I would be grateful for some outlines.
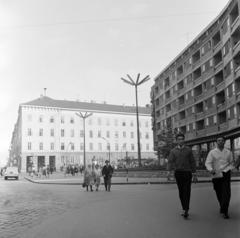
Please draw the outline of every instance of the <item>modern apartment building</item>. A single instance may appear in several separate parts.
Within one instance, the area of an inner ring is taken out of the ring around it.
[[[126,158],[126,155],[131,158],[137,158],[137,140],[136,117],[136,111],[134,106],[125,106],[84,102],[75,101],[57,100],[44,96],[35,100],[19,105],[18,119],[13,132],[10,150],[10,157],[11,163],[18,165],[21,171],[26,171],[31,164],[37,169],[43,166],[49,165],[58,169],[64,164],[83,164],[83,160],[84,142],[83,138],[84,134],[83,119],[75,114],[78,112],[88,112],[93,114],[85,120],[85,133],[86,163],[91,163],[93,159],[101,165],[110,155],[111,163],[116,163],[117,160]],[[141,142],[141,154],[142,158],[156,158],[153,149],[153,137],[151,125],[151,111],[150,107],[139,107],[140,128]]]
[[[188,144],[195,147],[195,149],[201,151],[202,149],[209,150],[217,133],[226,136],[229,140],[229,145],[233,148],[235,144],[235,139],[240,136],[240,15],[240,0],[231,0],[217,17],[171,62],[167,66],[156,78],[151,91],[152,103],[152,113],[154,133],[154,141],[155,151],[160,147],[163,132],[167,127],[175,129],[184,133]]]

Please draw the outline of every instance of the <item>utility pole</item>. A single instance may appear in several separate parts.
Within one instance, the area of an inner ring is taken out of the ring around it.
[[[138,159],[139,167],[141,167],[142,166],[141,161],[141,155],[140,140],[139,123],[138,103],[138,94],[137,87],[142,84],[151,79],[149,75],[145,77],[141,80],[139,80],[140,78],[140,72],[137,77],[136,81],[135,81],[127,74],[128,79],[122,78],[120,79],[124,82],[131,85],[135,87],[136,105],[136,111],[137,129],[137,136],[138,154]]]

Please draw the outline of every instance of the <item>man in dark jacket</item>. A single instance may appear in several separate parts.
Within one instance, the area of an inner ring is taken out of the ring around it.
[[[113,169],[111,165],[110,165],[108,160],[106,160],[105,163],[104,167],[102,169],[102,174],[104,179],[104,183],[106,191],[110,191],[111,185],[111,180],[113,172]]]
[[[195,182],[197,180],[196,173],[196,166],[195,162],[191,148],[188,147],[184,145],[185,136],[181,133],[180,133],[176,135],[176,139],[177,145],[174,149],[171,150],[168,160],[168,167],[169,175],[171,172],[169,171],[174,170],[174,174],[178,188],[179,192],[179,196],[181,203],[183,211],[184,211],[182,215],[184,218],[188,218],[189,214],[189,212],[188,214],[189,209],[191,190],[192,174],[194,177]]]

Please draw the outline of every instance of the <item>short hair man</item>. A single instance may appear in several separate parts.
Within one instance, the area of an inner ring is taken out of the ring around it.
[[[225,148],[224,149],[225,142],[225,138],[222,136],[217,136],[216,140],[217,146],[209,152],[207,158],[205,162],[205,165],[208,171],[213,175],[212,179],[213,185],[220,207],[220,213],[223,214],[223,218],[227,219],[229,218],[228,211],[230,201],[231,193],[231,187],[230,183],[231,179],[231,170],[234,168],[233,163],[233,157],[231,151]]]
[[[106,160],[105,163],[104,167],[102,169],[102,173],[104,180],[105,190],[110,192],[111,186],[111,180],[113,172],[113,169],[108,160]]]
[[[196,180],[197,179],[196,174],[196,164],[193,156],[192,149],[184,145],[185,143],[185,138],[184,134],[180,133],[179,132],[176,136],[176,138],[177,146],[171,150],[168,160],[168,171],[175,170],[174,174],[179,192],[179,196],[181,203],[183,211],[184,211],[182,215],[184,218],[188,218],[189,214],[188,212],[189,210],[190,199],[191,193],[191,189],[192,175],[194,175],[194,180]]]

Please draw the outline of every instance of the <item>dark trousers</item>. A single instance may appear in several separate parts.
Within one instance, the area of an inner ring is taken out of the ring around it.
[[[212,179],[213,185],[213,187],[216,193],[217,199],[219,203],[221,212],[224,213],[228,213],[228,209],[230,201],[231,195],[231,187],[230,183],[231,177],[231,173],[229,170],[227,173],[223,172],[223,177],[219,178]]]
[[[179,196],[181,203],[183,211],[184,210],[189,210],[190,198],[191,193],[191,189],[192,173],[189,171],[175,171],[175,175],[176,181],[178,188],[179,192]]]
[[[104,177],[104,181],[105,189],[106,191],[110,191],[111,185],[111,177]]]

